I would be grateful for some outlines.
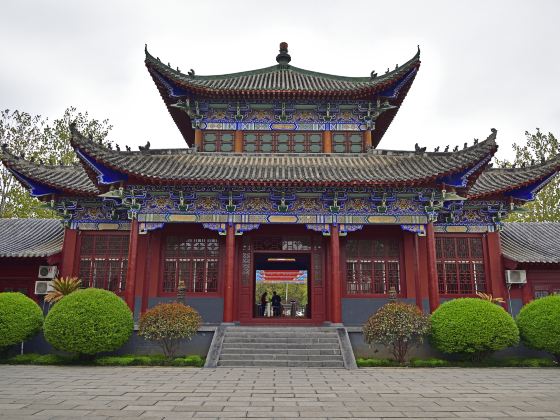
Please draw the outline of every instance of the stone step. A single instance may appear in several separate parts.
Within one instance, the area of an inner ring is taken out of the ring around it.
[[[226,361],[227,360],[243,360],[247,361],[258,360],[277,360],[300,361],[321,361],[338,360],[342,360],[341,355],[304,355],[296,354],[298,355],[290,354],[267,354],[221,354],[220,360]]]
[[[276,348],[265,349],[251,348],[250,349],[239,347],[222,347],[222,354],[262,354],[264,350],[268,354],[289,354],[296,355],[300,354],[317,355],[340,355],[341,353],[340,348],[334,348],[330,347],[321,349],[309,348],[296,349]]]
[[[336,331],[323,332],[319,332],[309,331],[311,332],[298,331],[294,332],[286,330],[287,331],[263,331],[265,330],[257,332],[255,331],[227,331],[226,335],[235,336],[239,335],[244,336],[271,337],[329,337],[338,336]]]
[[[308,333],[323,332],[327,333],[331,332],[336,332],[336,328],[330,327],[300,327],[280,326],[258,327],[259,326],[252,327],[230,326],[227,330],[228,333],[233,332],[278,332],[301,333]]]
[[[323,327],[229,327],[225,330],[217,366],[262,367],[325,367],[344,368],[344,361],[340,347],[339,334],[335,328]]]
[[[224,339],[224,343],[291,343],[308,344],[323,343],[327,343],[338,344],[338,337],[330,338],[278,338],[246,337],[236,336],[238,337],[233,337],[226,335]]]
[[[271,360],[252,360],[248,361],[244,360],[232,360],[226,361],[220,360],[217,366],[224,367],[314,367],[318,368],[322,367],[337,368],[343,368],[345,364],[341,361],[305,361]]]

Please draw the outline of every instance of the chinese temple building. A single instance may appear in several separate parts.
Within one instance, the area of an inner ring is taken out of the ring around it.
[[[520,210],[560,169],[560,158],[521,168],[495,169],[489,164],[498,148],[495,129],[469,145],[461,135],[451,140],[461,147],[442,145],[432,152],[417,144],[409,152],[383,148],[383,138],[420,70],[420,52],[394,70],[357,77],[336,76],[293,67],[286,42],[281,44],[274,66],[240,73],[206,76],[173,68],[145,51],[145,65],[186,144],[184,149],[155,149],[148,144],[137,150],[115,150],[91,140],[72,126],[72,144],[80,161],[78,166],[48,166],[24,160],[3,147],[0,160],[31,193],[60,213],[64,222],[64,238],[59,267],[61,276],[79,276],[86,286],[106,288],[120,294],[137,316],[157,303],[176,299],[178,287],[184,285],[188,303],[199,311],[207,323],[324,325],[333,324],[358,325],[392,296],[414,303],[425,311],[432,311],[444,300],[482,292],[503,298],[508,294],[503,270],[522,266],[536,256],[518,246],[536,231],[507,224],[499,238],[507,214]],[[539,290],[529,284],[509,289],[512,299],[527,301]],[[261,292],[273,288],[282,302],[270,310]],[[299,300],[288,294],[288,288],[305,289]],[[560,264],[558,251],[547,263]]]

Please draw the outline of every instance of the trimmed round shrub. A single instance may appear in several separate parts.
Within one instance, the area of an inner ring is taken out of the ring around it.
[[[40,307],[31,299],[21,293],[15,292],[5,292],[0,294],[0,348],[16,344],[29,339],[41,330],[44,318]]]
[[[66,296],[54,305],[46,317],[44,327],[44,334],[47,341],[54,347],[59,350],[76,353],[80,355],[93,355],[97,353],[113,351],[122,346],[131,336],[133,329],[133,319],[131,311],[123,300],[112,292],[94,288],[89,288],[76,291]]]
[[[518,315],[516,319],[522,342],[529,347],[538,350],[545,351],[552,354],[558,363],[560,363],[560,295],[552,295],[534,300],[523,307]]]
[[[363,333],[364,341],[369,344],[376,342],[384,345],[390,349],[396,361],[402,364],[405,362],[406,355],[412,346],[422,343],[425,335],[429,333],[430,329],[430,318],[422,313],[417,306],[409,304],[397,302],[392,302],[382,306],[379,310],[368,319],[363,328]]]
[[[197,311],[191,307],[180,303],[166,303],[157,305],[147,311],[140,319],[139,330],[138,334],[148,340],[157,342],[161,346],[165,356],[169,358],[175,356],[176,351],[181,340],[193,338],[201,324],[201,317]]]
[[[434,311],[431,317],[432,327],[431,342],[434,347],[443,353],[454,354],[477,361],[481,360],[494,352],[519,343],[519,331],[513,318],[501,307],[489,301],[476,298],[459,298],[444,303]]]

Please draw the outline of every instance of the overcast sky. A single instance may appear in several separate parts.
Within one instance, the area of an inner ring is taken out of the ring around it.
[[[168,113],[143,63],[145,42],[153,55],[186,71],[193,67],[197,74],[218,74],[255,69],[274,64],[280,40],[288,42],[293,65],[307,69],[348,76],[368,76],[373,69],[382,74],[387,68],[406,61],[415,54],[417,43],[421,46],[421,69],[401,109],[379,146],[388,149],[413,149],[416,142],[429,147],[471,143],[473,138],[486,138],[492,126],[498,129],[499,155],[507,156],[513,142],[523,140],[525,130],[541,129],[560,135],[560,0],[497,1],[403,1],[327,1],[288,0],[276,1],[116,1],[54,1],[0,0],[0,106],[4,109],[16,109],[53,118],[60,117],[66,107],[75,106],[99,119],[108,118],[114,126],[111,138],[122,145],[136,146],[150,140],[153,148],[184,147],[184,141]]]

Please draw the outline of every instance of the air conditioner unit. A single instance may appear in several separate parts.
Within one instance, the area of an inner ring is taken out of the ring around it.
[[[58,270],[56,266],[39,266],[38,278],[47,279],[53,279],[57,276],[58,272]]]
[[[36,281],[35,284],[35,294],[38,295],[45,295],[55,289],[52,286],[50,281],[40,280],[42,281]]]
[[[507,270],[505,271],[506,277],[506,284],[526,284],[527,282],[526,275],[526,271],[524,270]]]

